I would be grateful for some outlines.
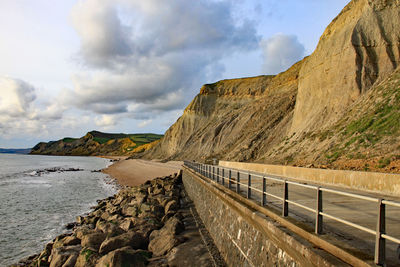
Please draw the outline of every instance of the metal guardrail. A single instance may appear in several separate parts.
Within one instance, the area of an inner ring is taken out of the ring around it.
[[[246,188],[246,197],[250,199],[253,191],[260,193],[262,197],[259,205],[264,206],[267,204],[267,196],[282,201],[282,216],[286,218],[289,214],[289,204],[299,207],[315,214],[315,234],[321,234],[323,229],[323,218],[325,217],[368,233],[375,236],[375,263],[379,265],[384,265],[386,256],[386,240],[389,240],[400,245],[400,239],[386,234],[385,211],[387,206],[400,207],[400,203],[388,200],[355,194],[308,184],[290,181],[284,179],[276,176],[252,172],[212,165],[210,165],[194,162],[184,161],[184,165],[205,177],[213,180],[225,186],[228,182],[228,188],[234,190],[240,194],[242,185]],[[377,219],[376,230],[371,229],[338,217],[334,216],[323,211],[323,192],[331,193],[376,203],[377,205]],[[297,202],[288,199],[289,193],[288,184],[316,190],[316,208],[312,209]],[[267,192],[267,180],[283,183],[283,194],[280,196]],[[255,178],[259,178],[262,183],[262,190],[252,186],[252,182],[254,182]],[[240,182],[246,176],[247,183]],[[235,173],[235,178],[232,177]]]

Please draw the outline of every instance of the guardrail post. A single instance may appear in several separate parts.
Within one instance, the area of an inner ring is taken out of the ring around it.
[[[224,174],[225,176],[224,168],[222,168],[222,185],[225,185],[225,181]]]
[[[218,170],[220,170],[218,166],[217,168],[217,172],[216,179],[217,183],[219,183],[219,175],[220,171]]]
[[[287,203],[288,197],[288,184],[286,180],[284,182],[283,199],[282,215],[283,217],[287,217],[288,215],[288,201]]]
[[[265,195],[266,189],[266,179],[267,178],[263,177],[262,192],[261,205],[264,206],[265,206],[267,201],[266,200],[266,193]]]
[[[236,187],[236,192],[240,194],[240,183],[239,185],[240,181],[240,173],[238,170],[237,174]]]
[[[215,180],[215,168],[216,167],[212,166],[212,179]]]
[[[317,190],[316,209],[315,229],[315,231],[316,234],[321,234],[323,230],[323,216],[320,214],[323,210],[323,200],[322,195],[323,197],[323,193],[320,189],[320,187],[318,187]]]
[[[232,181],[231,182],[232,176],[232,172],[233,171],[229,170],[228,177],[229,181],[228,179],[228,188],[231,189]]]
[[[385,261],[385,246],[386,244],[385,239],[381,235],[386,233],[385,216],[385,204],[382,203],[382,199],[379,199],[378,206],[378,210],[377,227],[376,232],[375,253],[375,263],[378,265],[384,265]]]
[[[251,197],[251,175],[249,172],[248,176],[248,180],[247,193],[247,198],[250,199]]]

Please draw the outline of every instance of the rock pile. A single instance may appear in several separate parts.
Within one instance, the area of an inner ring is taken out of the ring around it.
[[[183,242],[184,238],[178,235],[185,229],[182,215],[179,211],[182,185],[180,173],[174,175],[155,179],[140,186],[120,190],[118,194],[100,201],[91,213],[84,217],[79,216],[71,233],[60,235],[51,242],[47,244],[42,252],[25,260],[14,266],[48,266],[52,267],[87,266],[146,266],[150,261],[157,262],[157,258],[161,257]]]

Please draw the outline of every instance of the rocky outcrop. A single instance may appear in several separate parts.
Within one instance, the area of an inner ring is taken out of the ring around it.
[[[39,254],[31,257],[13,266],[35,266],[67,267],[94,266],[98,267],[145,266],[149,264],[153,266],[167,266],[169,257],[177,252],[172,249],[188,241],[202,247],[196,252],[190,252],[193,258],[188,261],[195,262],[197,257],[208,263],[202,266],[208,266],[211,262],[207,249],[202,244],[200,236],[193,238],[193,229],[191,235],[184,233],[186,229],[185,225],[193,228],[193,224],[188,223],[188,214],[184,206],[188,203],[182,198],[184,194],[182,190],[182,173],[157,179],[147,182],[141,186],[124,189],[114,196],[98,202],[97,206],[85,217],[79,216],[72,232],[58,236],[50,243],[46,245],[44,250]],[[181,266],[176,261],[176,257],[172,257],[176,266]],[[185,250],[192,250],[188,246]]]

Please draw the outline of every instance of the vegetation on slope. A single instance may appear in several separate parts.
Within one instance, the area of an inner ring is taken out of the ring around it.
[[[288,136],[276,151],[281,153],[280,158],[281,162],[289,159],[288,164],[307,166],[311,164],[316,167],[344,169],[395,172],[400,172],[400,132],[400,69],[397,69],[390,77],[372,88],[345,111],[341,115],[334,125],[323,130],[306,132],[299,136]]]
[[[73,138],[67,137],[57,141],[53,141],[46,143],[39,143],[32,149],[31,154],[58,155],[127,155],[132,154],[134,150],[142,146],[160,139],[164,136],[150,133],[136,134],[125,134],[121,133],[117,134],[100,132],[96,131],[92,131],[80,138]]]

